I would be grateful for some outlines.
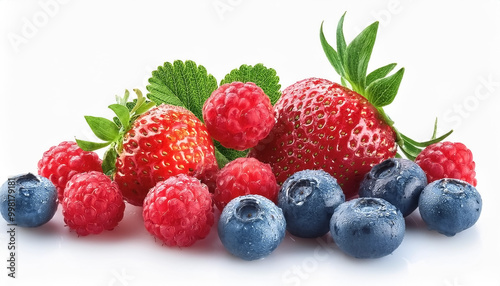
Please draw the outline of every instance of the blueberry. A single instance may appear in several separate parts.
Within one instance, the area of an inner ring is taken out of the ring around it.
[[[452,236],[459,232],[469,228],[476,223],[480,215],[482,208],[482,199],[476,188],[467,182],[456,179],[440,179],[429,184],[422,192],[419,199],[419,210],[422,218],[430,230],[435,230],[447,236]]]
[[[330,223],[330,232],[335,242],[341,250],[351,256],[358,258],[377,258],[385,256],[392,253],[401,243],[404,237],[405,227],[405,223],[404,218],[399,210],[394,206],[385,200],[378,198],[357,198],[342,204],[335,210]]]
[[[271,200],[259,195],[247,195],[235,198],[228,203],[223,210],[218,225],[218,234],[221,241],[225,248],[232,254],[245,260],[254,260],[262,258],[274,251],[284,238],[286,229],[286,223],[281,209],[276,206]]]
[[[374,197],[381,198],[386,200],[398,208],[405,217],[412,213],[417,207],[420,194],[427,184],[427,180],[425,172],[417,164],[410,160],[398,158],[390,158],[374,166],[369,173],[366,174],[360,186],[359,193],[359,197]]]
[[[46,223],[53,217],[58,207],[57,190],[51,181],[46,178],[28,173],[9,178],[0,188],[0,211],[3,217],[8,223],[23,227],[37,227]]]
[[[296,173],[289,177],[283,184],[278,194],[278,205],[283,211],[286,221],[287,230],[293,235],[305,238],[313,238],[322,236],[328,233],[330,220],[335,208],[345,201],[345,196],[335,178],[323,170],[304,170]]]

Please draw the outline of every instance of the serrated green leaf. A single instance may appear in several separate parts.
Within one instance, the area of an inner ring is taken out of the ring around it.
[[[102,117],[85,116],[86,121],[95,135],[100,139],[106,141],[114,141],[119,135],[119,127],[112,121]]]
[[[380,79],[376,80],[369,85],[366,89],[366,96],[373,105],[377,107],[382,107],[388,105],[393,101],[397,94],[402,78],[404,74],[404,68],[402,68],[394,74],[390,76]]]
[[[320,41],[325,54],[330,63],[334,68],[337,73],[343,77],[344,75],[343,65],[340,59],[338,54],[328,42],[325,37],[323,31],[323,24],[322,22],[320,29]]]
[[[227,164],[229,162],[241,157],[245,157],[247,155],[248,151],[249,150],[241,151],[227,148],[221,145],[218,141],[214,140],[214,145],[216,149],[216,155],[216,156],[219,166]],[[221,157],[217,159],[217,156]],[[217,153],[217,152],[221,154],[218,155]]]
[[[166,62],[163,66],[159,66],[157,70],[153,72],[147,87],[148,92],[147,97],[151,100],[158,104],[164,103],[174,105],[183,106],[192,112],[203,122],[202,109],[203,105],[206,100],[217,87],[217,81],[212,75],[207,73],[206,69],[202,65],[198,66],[192,61],[183,62],[178,60],[173,63]]]
[[[104,155],[102,163],[102,167],[103,173],[107,174],[105,175],[110,175],[114,173],[115,169],[116,159],[118,155],[116,150],[114,147],[110,147],[104,154]]]
[[[111,144],[111,142],[101,142],[103,143],[87,141],[83,140],[75,139],[75,140],[77,144],[82,150],[87,151],[94,151],[105,147]]]
[[[345,70],[347,78],[351,83],[355,91],[364,95],[364,90],[366,86],[366,77],[368,65],[375,41],[378,27],[378,22],[375,22],[366,28],[346,47]]]
[[[130,115],[129,110],[125,105],[117,104],[113,104],[109,106],[108,106],[116,115],[122,127],[123,125],[125,129],[128,128],[130,120]]]
[[[254,66],[246,65],[242,65],[237,69],[232,70],[229,74],[227,74],[221,82],[220,85],[237,81],[244,82],[253,82],[263,90],[266,95],[270,98],[271,104],[275,104],[281,95],[281,86],[279,83],[279,78],[276,73],[274,69],[265,67],[263,64],[259,63]]]
[[[366,86],[368,86],[374,81],[378,79],[384,78],[386,76],[392,71],[397,64],[396,63],[392,63],[377,69],[368,74],[366,78]]]
[[[346,12],[345,12],[340,19],[337,26],[336,37],[337,48],[339,59],[342,65],[344,65],[346,54],[346,50],[347,48],[345,39],[343,31],[343,24]]]

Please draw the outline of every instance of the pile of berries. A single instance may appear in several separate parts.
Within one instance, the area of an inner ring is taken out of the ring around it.
[[[451,132],[425,142],[416,142],[395,129],[382,107],[393,101],[404,69],[386,78],[394,65],[385,66],[368,75],[349,75],[344,62],[334,62],[346,58],[327,43],[321,30],[323,47],[337,70],[353,89],[323,79],[311,78],[300,81],[285,89],[274,105],[261,87],[251,81],[226,83],[213,90],[196,115],[185,107],[147,101],[137,90],[138,100],[127,103],[128,94],[109,107],[116,115],[113,121],[98,117],[85,116],[96,137],[106,142],[95,143],[81,140],[63,142],[45,152],[38,163],[38,175],[29,173],[10,178],[0,187],[0,211],[5,220],[23,227],[37,227],[52,219],[60,203],[65,224],[80,237],[117,228],[124,215],[126,203],[142,207],[145,230],[168,246],[187,247],[206,237],[215,223],[215,208],[222,212],[217,227],[219,238],[229,253],[246,260],[259,259],[268,255],[279,246],[286,234],[304,238],[316,238],[329,234],[342,251],[356,258],[378,258],[392,253],[402,243],[405,232],[405,218],[419,208],[422,219],[429,228],[447,236],[452,236],[473,226],[480,216],[483,201],[476,189],[475,166],[471,152],[463,143],[442,142]],[[237,158],[221,163],[221,150],[228,149],[241,155]],[[167,100],[173,101],[174,92],[163,86],[156,86]],[[93,151],[104,146],[109,146],[102,160]],[[408,159],[397,157],[398,146]],[[154,78],[150,83],[159,85]]]
[[[398,158],[389,158],[372,167],[361,181],[357,198],[346,201],[345,193],[334,177],[322,169],[297,171],[279,186],[270,165],[251,157],[237,159],[227,164],[214,175],[214,187],[212,191],[200,180],[188,173],[178,173],[158,182],[149,190],[142,204],[145,228],[166,245],[186,247],[207,236],[214,222],[214,205],[222,212],[218,224],[218,234],[223,245],[231,253],[243,259],[252,260],[267,256],[281,243],[287,230],[291,235],[306,238],[315,238],[330,234],[340,249],[357,258],[376,258],[390,254],[402,243],[405,230],[405,218],[418,207],[422,218],[429,228],[450,236],[469,228],[478,220],[482,204],[481,197],[475,188],[475,164],[470,150],[461,143],[441,142],[430,145],[414,161]],[[60,201],[65,224],[80,236],[95,234],[114,229],[123,217],[125,207],[124,198],[118,184],[98,169],[102,163],[96,153],[82,150],[73,142],[64,142],[47,150],[38,164],[39,175],[23,174],[10,179],[2,186],[0,196],[2,215],[9,222],[28,227],[40,226],[52,218]],[[15,217],[8,203],[15,199]]]

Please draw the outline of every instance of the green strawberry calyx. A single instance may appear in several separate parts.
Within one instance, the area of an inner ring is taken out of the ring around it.
[[[204,122],[202,111],[204,103],[219,86],[236,81],[245,82],[252,82],[261,87],[273,105],[278,100],[281,95],[279,79],[275,70],[267,67],[260,63],[252,66],[244,64],[237,68],[232,70],[221,80],[219,85],[214,76],[208,73],[205,67],[190,60],[184,61],[176,60],[173,62],[166,62],[154,71],[148,81],[149,85],[146,87],[148,91],[147,98],[158,104],[162,103],[182,106],[189,110],[202,122]],[[240,151],[224,147],[214,139],[215,154],[219,167],[222,167],[229,162],[237,158],[246,156],[249,150]]]
[[[377,33],[379,22],[374,22],[357,35],[348,45],[344,37],[343,26],[345,14],[344,12],[337,25],[336,36],[336,50],[327,41],[323,32],[323,22],[320,28],[320,41],[327,58],[335,70],[340,76],[341,84],[346,87],[362,95],[375,107],[384,121],[394,130],[396,137],[396,141],[402,153],[409,159],[414,160],[421,151],[426,147],[430,145],[443,140],[451,134],[453,129],[441,136],[436,138],[437,118],[434,125],[434,131],[431,140],[420,142],[414,140],[400,132],[394,126],[394,122],[386,113],[383,108],[393,102],[396,96],[404,74],[405,69],[401,68],[394,73],[390,74],[397,65],[395,62],[376,69],[368,73],[368,65],[373,49]]]
[[[123,137],[131,128],[136,119],[155,105],[155,103],[147,100],[139,89],[133,89],[138,98],[129,102],[129,91],[126,89],[124,97],[116,96],[116,103],[108,106],[116,116],[111,120],[101,117],[85,116],[86,121],[96,137],[104,142],[95,142],[77,139],[75,140],[80,148],[86,151],[94,151],[105,147],[109,147],[104,154],[102,166],[103,172],[107,175],[111,176],[115,170],[115,164],[117,156],[122,152],[123,146]]]

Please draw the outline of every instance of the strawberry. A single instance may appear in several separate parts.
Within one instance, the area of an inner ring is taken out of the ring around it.
[[[135,122],[132,128],[125,134],[123,142],[123,150],[118,155],[116,163],[116,172],[114,178],[118,184],[126,200],[130,203],[136,205],[142,205],[144,199],[150,188],[154,187],[157,183],[175,175],[182,174],[193,176],[201,180],[209,178],[218,170],[215,156],[213,142],[206,129],[205,125],[189,111],[182,107],[163,104],[153,108],[139,117]]]
[[[397,149],[395,141],[396,135],[390,126],[381,118],[376,109],[362,96],[342,86],[324,79],[311,78],[300,81],[284,90],[280,99],[274,107],[277,118],[276,127],[272,130],[272,134],[251,151],[250,156],[254,156],[259,160],[271,164],[278,182],[282,183],[292,174],[300,170],[313,169],[323,169],[335,177],[346,194],[350,197],[355,194],[364,175],[375,165],[388,158],[395,156]]]
[[[307,169],[323,169],[336,178],[345,193],[346,198],[352,198],[357,194],[360,182],[368,171],[375,165],[386,159],[397,155],[397,145],[407,157],[414,159],[422,148],[445,138],[452,132],[426,142],[417,142],[402,134],[393,126],[394,122],[385,114],[383,108],[394,100],[404,73],[404,67],[391,75],[387,76],[397,64],[390,64],[375,70],[367,75],[367,69],[378,27],[377,21],[364,30],[347,46],[343,33],[344,14],[337,25],[337,51],[326,40],[321,26],[320,39],[327,58],[341,77],[342,86],[324,79],[311,78],[300,81],[285,89],[274,107],[276,123],[269,135],[250,151],[249,155],[270,165],[277,178],[277,182],[281,184],[295,172]]]
[[[140,92],[136,90],[139,99],[134,103],[129,104],[130,110],[126,107],[126,101],[128,94],[116,104],[109,106],[117,115],[115,122],[103,118],[86,116],[87,121],[98,138],[108,141],[103,143],[97,143],[80,140],[76,141],[85,151],[111,144],[103,160],[103,170],[115,180],[119,187],[125,200],[134,205],[141,206],[149,190],[159,182],[177,174],[184,174],[196,177],[211,186],[215,186],[215,174],[218,170],[213,143],[204,124],[190,111],[183,107],[164,104],[152,107],[155,103],[147,102]]]

